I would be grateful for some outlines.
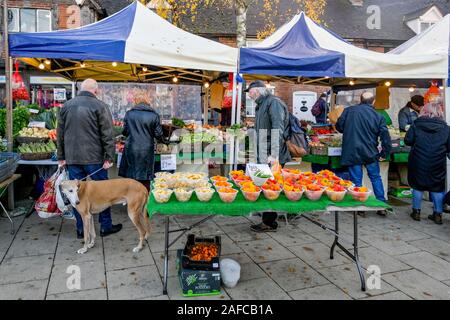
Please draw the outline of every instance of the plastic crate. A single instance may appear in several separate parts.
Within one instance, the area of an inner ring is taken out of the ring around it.
[[[216,236],[213,238],[197,238],[191,233],[188,237],[186,245],[182,253],[181,262],[183,269],[197,270],[212,271],[216,271],[220,269],[220,261],[221,241],[220,236]],[[202,244],[200,243],[213,244],[217,245],[218,253],[217,257],[212,258],[211,261],[194,261],[190,259],[190,252],[192,247],[197,244]]]
[[[12,176],[15,172],[17,168],[20,158],[19,154],[15,153],[2,152],[4,153],[0,153],[0,182],[6,180]]]

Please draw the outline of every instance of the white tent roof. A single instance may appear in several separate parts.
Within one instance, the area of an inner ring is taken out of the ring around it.
[[[138,2],[134,2],[119,12],[101,21],[76,29],[37,33],[21,33],[11,34],[9,39],[10,53],[13,57],[18,57],[110,61],[181,68],[231,72],[235,72],[237,68],[237,49],[225,45],[190,33],[178,28],[156,14]]]
[[[357,47],[347,42],[326,29],[320,26],[303,13],[301,13],[279,29],[271,36],[256,46],[256,50],[263,50],[266,48],[271,51],[281,45],[291,31],[294,33],[299,23],[305,25],[308,30],[307,35],[311,36],[314,42],[319,48],[343,54],[345,59],[345,77],[350,78],[372,78],[407,79],[442,78],[443,72],[448,70],[448,61],[444,61],[442,54],[435,54],[432,52],[423,54],[419,51],[414,54],[399,54],[380,53]],[[448,38],[448,30],[441,36],[445,43],[448,52],[449,37]],[[436,46],[433,42],[429,46]]]

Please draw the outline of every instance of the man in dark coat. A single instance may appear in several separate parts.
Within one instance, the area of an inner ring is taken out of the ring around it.
[[[258,80],[250,84],[246,91],[249,95],[256,103],[255,131],[257,137],[256,150],[257,159],[258,163],[266,164],[274,161],[277,159],[282,166],[291,160],[291,157],[286,144],[286,135],[289,131],[290,122],[289,121],[289,112],[287,107],[279,98],[272,95],[263,82]],[[277,217],[277,212],[265,212],[262,216],[262,223],[257,225],[252,225],[251,230],[257,232],[275,231],[278,226],[276,221]]]
[[[401,131],[406,132],[413,123],[418,117],[422,107],[424,106],[424,97],[420,95],[416,95],[412,97],[410,102],[404,107],[400,110],[398,115],[399,127]]]
[[[429,191],[434,205],[434,213],[428,217],[438,224],[442,224],[442,220],[443,204],[446,186],[447,160],[446,156],[450,151],[450,128],[443,119],[444,117],[443,108],[440,103],[429,103],[424,108],[421,114],[408,131],[404,143],[412,147],[409,155],[408,166],[408,180],[409,184],[413,190],[413,211],[411,216],[415,221],[420,221],[421,202],[423,197],[423,192]]]
[[[369,177],[372,183],[374,193],[377,199],[381,201],[386,201],[384,189],[380,173],[379,162],[384,160],[389,156],[391,147],[391,141],[384,117],[377,113],[373,107],[375,99],[371,92],[364,92],[361,96],[361,104],[345,109],[336,124],[336,129],[343,134],[343,143],[342,150],[341,165],[347,166],[353,183],[357,186],[362,186],[363,173],[362,166],[366,167]],[[381,138],[381,152],[378,148],[378,142]]]
[[[69,179],[76,179],[81,180],[90,175],[91,180],[107,180],[108,176],[107,171],[113,164],[115,149],[113,131],[112,116],[108,106],[97,98],[98,86],[96,80],[88,79],[81,84],[81,91],[79,95],[65,103],[59,115],[57,135],[58,145],[58,158],[60,166],[68,165]],[[114,225],[112,223],[110,208],[99,214],[99,221],[101,225],[100,235],[103,237],[117,232],[121,230],[122,224]],[[76,218],[77,234],[77,238],[81,239],[84,237],[83,232],[83,222],[81,217],[78,212],[74,208],[74,214]]]
[[[159,115],[154,109],[149,106],[150,102],[148,96],[139,96],[135,98],[136,106],[127,112],[124,121],[124,126],[123,135],[127,137],[126,143],[119,170],[119,175],[125,177],[137,180],[144,184],[149,191],[149,182],[153,179],[154,173],[155,151],[155,139],[166,142],[163,136],[163,132]]]

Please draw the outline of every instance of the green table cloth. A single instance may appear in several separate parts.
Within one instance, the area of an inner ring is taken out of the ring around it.
[[[282,192],[278,200],[272,201],[267,200],[262,193],[256,202],[250,202],[245,199],[240,190],[234,203],[225,203],[221,201],[219,196],[216,192],[210,202],[200,202],[197,198],[194,192],[190,201],[185,203],[178,202],[173,193],[168,203],[162,204],[157,203],[151,194],[149,198],[147,207],[150,218],[155,214],[170,215],[174,215],[178,214],[185,215],[215,215],[238,216],[246,216],[254,212],[274,211],[291,213],[292,214],[299,214],[308,212],[327,211],[327,207],[334,206],[345,208],[352,207],[360,207],[360,206],[376,208],[391,208],[388,204],[377,200],[372,196],[364,203],[353,200],[349,194],[343,201],[338,203],[330,201],[325,193],[320,200],[315,202],[308,199],[304,196],[299,202],[290,202]]]

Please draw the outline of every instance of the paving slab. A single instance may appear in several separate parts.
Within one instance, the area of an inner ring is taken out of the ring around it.
[[[436,279],[441,281],[450,279],[450,262],[444,260],[430,253],[422,251],[423,252],[419,252],[398,256],[398,259],[420,271]]]
[[[107,300],[107,292],[106,288],[98,288],[100,289],[84,290],[73,292],[54,294],[49,294],[46,299],[47,300],[74,300],[78,301],[83,300]]]
[[[346,294],[339,288],[332,284],[327,284],[329,285],[325,285],[289,292],[289,295],[295,300],[353,300],[350,296]]]
[[[251,280],[239,282],[236,287],[231,289],[229,288],[225,289],[228,294],[232,299],[239,300],[291,300],[290,296],[282,289],[271,279],[268,277]]]
[[[375,296],[362,299],[363,300],[413,300],[412,298],[400,291],[395,291],[397,292],[393,292],[385,294]]]
[[[55,264],[76,264],[88,261],[104,261],[103,248],[103,244],[101,239],[97,239],[94,247],[89,249],[86,253],[82,254],[77,253],[78,250],[83,247],[83,240],[71,238],[70,240],[60,241],[56,250],[55,260]]]
[[[440,258],[450,262],[450,243],[445,242],[441,240],[433,238],[429,239],[426,239],[410,242],[410,244],[425,251],[429,252],[436,256],[440,257]]]
[[[17,237],[7,252],[6,258],[22,257],[40,255],[51,254],[55,253],[58,240],[58,234],[53,235],[31,235],[21,236],[18,240]]]
[[[330,246],[327,246],[321,243],[313,243],[297,246],[289,247],[289,250],[306,263],[314,268],[321,268],[346,264],[352,263],[352,261],[346,257],[340,254],[340,249],[335,249],[334,259],[330,259]]]
[[[390,284],[414,299],[423,300],[450,300],[450,287],[442,282],[438,281],[427,275],[417,270],[413,270],[403,271],[389,274],[383,276],[383,280]]]
[[[240,276],[240,281],[244,281],[267,277],[267,274],[263,270],[260,265],[253,262],[249,256],[245,253],[239,253],[237,254],[222,256],[222,258],[227,258],[232,259],[236,261],[240,264],[241,269]]]
[[[393,257],[386,254],[378,249],[371,247],[365,247],[367,248],[362,248],[358,250],[360,261],[363,267],[367,269],[370,265],[375,265],[379,267],[381,271],[381,274],[384,274],[398,271],[411,269],[411,267],[406,264],[401,262],[397,257]]]
[[[260,264],[261,268],[284,290],[288,292],[321,285],[329,284],[329,281],[314,270],[301,260],[297,258],[289,259],[265,263]]]
[[[384,277],[382,277],[381,289],[371,289],[367,288],[365,293],[361,289],[361,284],[359,276],[356,265],[343,265],[328,268],[324,268],[319,270],[320,274],[326,278],[332,283],[341,289],[345,293],[352,297],[352,298],[357,299],[378,295],[391,292],[398,290],[387,283],[383,281]],[[365,273],[366,281],[369,274]]]
[[[169,251],[169,264],[168,273],[169,277],[176,277],[177,275],[177,268],[176,264],[177,260],[177,252],[176,250],[173,250]],[[155,253],[154,251],[153,256],[153,258],[157,267],[160,277],[163,277],[164,273],[164,252],[159,252]]]
[[[243,251],[239,244],[226,235],[221,235],[221,256],[226,255],[238,253],[243,252]]]
[[[42,255],[40,256],[34,256],[24,257],[5,259],[0,266],[0,284],[7,284],[37,280],[49,279],[53,261],[53,255]]]
[[[264,240],[249,241],[240,243],[241,248],[257,263],[261,263],[269,261],[273,261],[285,259],[294,258],[295,256],[288,250],[273,239],[262,239]]]
[[[395,236],[384,234],[378,234],[370,236],[361,236],[362,240],[366,242],[384,252],[390,255],[398,255],[421,251],[420,249],[413,246],[404,241],[397,240]]]
[[[157,269],[155,265],[148,266],[111,271],[106,272],[107,278],[108,297],[112,300],[131,300],[155,296],[161,296],[163,288],[161,280]]]
[[[243,224],[247,225],[249,224],[249,220],[245,217],[240,216],[236,217],[224,216],[217,216],[213,218],[213,220],[217,225],[221,226],[234,225],[239,224]]]
[[[188,233],[192,233],[197,235],[198,236],[211,236],[220,235],[224,234],[224,232],[214,221],[210,220],[208,220],[197,226],[188,232]],[[181,227],[188,227],[192,224],[190,223],[185,223],[181,222],[179,223]]]
[[[318,240],[307,234],[302,230],[293,226],[289,226],[284,228],[283,232],[269,233],[269,237],[270,236],[282,245],[287,247],[292,246],[310,243],[316,242]]]
[[[232,225],[222,226],[221,228],[230,238],[237,242],[249,241],[256,240],[266,239],[270,237],[265,233],[256,233],[250,230],[250,223],[247,224]],[[281,228],[280,227],[277,231],[277,232],[281,232]]]
[[[0,300],[44,300],[47,288],[48,280],[38,280],[34,281],[22,282],[12,284],[0,285]]]
[[[105,271],[103,261],[87,261],[75,265],[69,264],[60,264],[54,265],[52,271],[48,289],[48,294],[66,293],[69,292],[81,291],[106,287]],[[80,274],[80,289],[73,289],[69,286],[71,278],[75,274],[74,267],[78,267]]]
[[[123,245],[118,245],[115,249],[105,249],[105,263],[106,271],[117,270],[135,267],[150,265],[154,265],[155,263],[151,253],[147,244],[144,247],[140,252],[134,253],[132,248],[129,244]]]

